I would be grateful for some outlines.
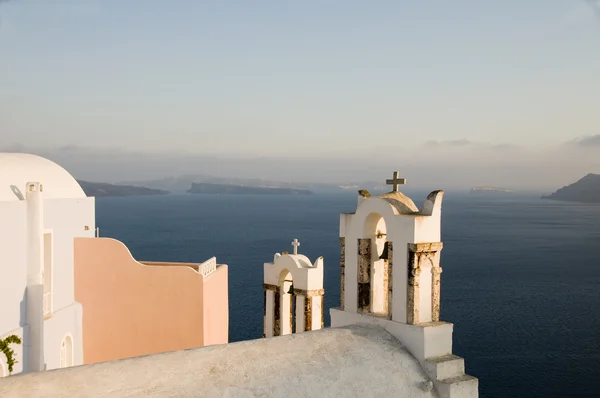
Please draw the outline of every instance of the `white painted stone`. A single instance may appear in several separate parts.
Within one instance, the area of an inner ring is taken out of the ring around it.
[[[438,396],[435,391],[425,391],[422,386],[430,380],[419,363],[395,338],[379,328],[355,325],[347,328],[326,329],[314,332],[290,335],[273,339],[263,339],[148,356],[13,377],[10,381],[0,380],[0,396],[7,398],[37,397],[42,390],[44,398],[113,396],[144,397],[184,397],[189,396],[222,397],[391,397],[431,398]]]
[[[392,192],[377,196],[360,194],[356,212],[340,215],[340,237],[344,238],[345,250],[344,267],[344,309],[330,309],[332,328],[356,324],[367,324],[378,325],[400,341],[428,373],[435,388],[444,398],[457,397],[478,397],[478,379],[464,374],[464,360],[452,355],[452,339],[453,325],[445,322],[434,321],[434,299],[433,267],[439,267],[440,250],[436,250],[434,255],[419,255],[419,273],[415,273],[419,294],[415,304],[418,314],[414,322],[409,319],[408,309],[409,301],[409,245],[430,243],[441,248],[441,208],[443,191],[431,192],[420,211],[412,200],[397,190],[398,185],[406,182],[394,174],[394,178],[387,183],[394,186]],[[370,294],[370,306],[367,312],[358,311],[358,286],[359,260],[358,247],[360,239],[369,239],[371,243]],[[383,305],[386,301],[383,278],[384,260],[380,259],[386,241],[391,242],[393,250],[391,269],[392,273],[392,308],[386,312]]]
[[[2,255],[0,268],[0,337],[16,334],[23,339],[23,345],[13,345],[17,361],[13,374],[22,372],[57,368],[60,364],[60,347],[64,336],[69,334],[73,337],[75,366],[83,363],[82,340],[82,306],[74,301],[74,237],[94,237],[95,221],[94,198],[87,198],[76,180],[61,167],[46,159],[33,155],[0,153],[0,237],[0,251]],[[44,302],[48,303],[49,313],[44,314]],[[5,366],[5,360],[0,354],[0,362]],[[28,188],[28,184],[33,187],[31,192]]]
[[[279,308],[280,317],[279,327],[280,335],[286,335],[292,333],[292,324],[293,320],[291,316],[293,295],[289,293],[290,289],[308,291],[317,291],[323,289],[323,274],[324,266],[322,256],[313,263],[305,256],[297,253],[297,249],[300,244],[296,238],[292,243],[295,254],[285,254],[275,253],[273,263],[264,263],[264,284],[279,288],[280,296]],[[322,308],[322,298],[318,296],[312,297],[310,326],[313,331],[321,328]],[[295,327],[296,333],[305,331],[305,298],[300,298],[300,295],[296,295]],[[274,317],[275,301],[267,299],[265,303],[265,337],[273,336],[273,326],[277,321]]]
[[[207,277],[216,271],[217,266],[217,262],[216,257],[211,258],[200,265],[200,271],[203,277],[205,278]]]

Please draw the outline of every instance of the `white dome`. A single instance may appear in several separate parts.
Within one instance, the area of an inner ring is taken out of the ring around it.
[[[35,155],[19,153],[0,153],[0,202],[23,200],[26,190],[26,184],[30,182],[38,182],[42,184],[44,197],[46,199],[71,198],[84,198],[87,196],[73,176],[63,168],[50,160]]]

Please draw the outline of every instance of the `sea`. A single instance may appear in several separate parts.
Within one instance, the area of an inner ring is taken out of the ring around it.
[[[447,192],[443,202],[442,231],[441,320],[454,323],[453,353],[465,358],[466,372],[479,378],[480,397],[600,397],[600,205],[568,203],[544,200],[535,194],[476,194]],[[116,238],[124,242],[137,260],[201,262],[213,256],[229,266],[230,342],[261,338],[263,328],[263,263],[272,261],[274,253],[292,250],[291,241],[297,237],[301,244],[299,251],[312,259],[323,256],[325,263],[325,323],[329,324],[329,308],[340,306],[339,241],[339,214],[356,209],[357,192],[303,196],[211,195],[176,194],[163,196],[96,198],[96,217],[101,236]],[[405,191],[420,208],[429,192]]]

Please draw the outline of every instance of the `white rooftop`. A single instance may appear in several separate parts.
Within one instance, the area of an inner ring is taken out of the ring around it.
[[[206,397],[437,397],[435,390],[427,391],[422,387],[428,378],[416,359],[391,335],[376,326],[357,325],[341,328],[330,328],[317,331],[284,336],[154,355],[65,369],[14,376],[0,380],[0,396],[4,398],[15,397],[181,397],[185,396]]]
[[[44,198],[48,199],[69,198],[85,198],[86,196],[83,190],[75,179],[65,169],[53,162],[45,158],[30,154],[18,153],[0,153],[0,202],[7,201],[15,201],[24,200],[26,184],[30,182],[38,182],[42,183],[43,187]]]

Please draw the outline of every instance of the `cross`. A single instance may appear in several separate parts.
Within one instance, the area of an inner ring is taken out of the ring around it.
[[[292,246],[294,246],[293,254],[296,255],[298,254],[298,246],[300,246],[300,244],[298,240],[296,239],[294,239],[293,243],[292,241]]]
[[[393,185],[393,192],[398,192],[398,186],[406,184],[406,179],[402,178],[399,178],[399,172],[395,171],[393,174],[393,178],[391,179],[386,180],[386,184],[389,185]]]

